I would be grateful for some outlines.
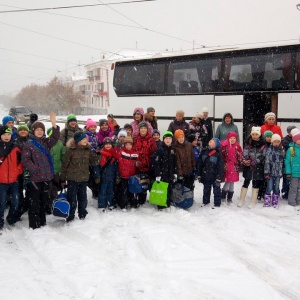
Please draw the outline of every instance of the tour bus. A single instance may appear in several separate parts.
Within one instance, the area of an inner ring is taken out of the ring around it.
[[[133,120],[133,111],[135,107],[142,107],[146,111],[147,107],[155,107],[159,128],[162,132],[167,129],[169,123],[174,119],[176,110],[181,109],[185,111],[185,119],[188,121],[205,107],[209,108],[209,116],[214,123],[215,130],[222,120],[224,113],[228,112],[232,113],[236,125],[238,126],[241,138],[249,134],[252,126],[259,126],[263,124],[265,113],[272,111],[277,115],[277,124],[281,126],[284,135],[289,124],[300,125],[300,43],[283,44],[224,48],[205,48],[189,53],[165,53],[145,58],[123,59],[112,64],[109,94],[109,112],[113,113],[121,126]]]

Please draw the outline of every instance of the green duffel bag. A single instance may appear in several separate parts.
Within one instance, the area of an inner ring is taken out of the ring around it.
[[[167,207],[167,203],[168,183],[160,181],[160,182],[155,181],[153,184],[150,192],[149,203],[154,205],[163,206]]]

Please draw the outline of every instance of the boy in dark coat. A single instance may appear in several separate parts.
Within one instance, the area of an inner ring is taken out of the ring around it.
[[[177,180],[177,162],[175,149],[172,145],[172,141],[173,135],[171,131],[166,131],[163,136],[163,139],[161,147],[153,153],[151,167],[153,173],[156,178],[156,182],[162,181],[168,183],[167,206],[168,208],[170,205],[170,200],[172,189],[173,180]],[[158,210],[166,207],[158,206]]]
[[[199,161],[198,168],[199,182],[202,182],[204,186],[203,193],[203,205],[206,205],[210,203],[211,188],[213,187],[214,199],[214,207],[220,207],[221,203],[221,190],[220,186],[224,175],[224,162],[222,154],[220,152],[220,147],[221,145],[219,139],[215,138],[209,140],[208,149],[203,150],[200,156]]]

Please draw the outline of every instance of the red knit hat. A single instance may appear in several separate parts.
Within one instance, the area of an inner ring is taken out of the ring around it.
[[[177,139],[181,136],[185,136],[184,132],[181,130],[179,129],[175,131],[174,135],[176,140],[179,140]]]

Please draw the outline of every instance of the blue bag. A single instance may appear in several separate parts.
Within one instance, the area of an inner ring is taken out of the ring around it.
[[[129,192],[137,194],[140,193],[145,193],[149,188],[150,181],[147,175],[143,174],[137,174],[139,175],[131,176],[129,179],[129,188],[128,186]]]
[[[193,205],[194,199],[194,192],[180,183],[176,183],[173,187],[171,197],[171,201],[173,202],[174,206],[184,209],[188,209],[189,208]]]
[[[58,196],[56,200],[54,201],[52,210],[52,214],[55,216],[63,218],[67,218],[69,215],[70,209],[70,205],[68,201],[66,200],[67,198],[67,194],[61,192]]]

